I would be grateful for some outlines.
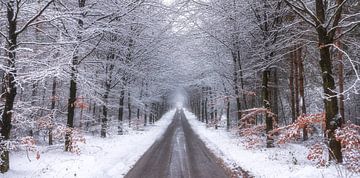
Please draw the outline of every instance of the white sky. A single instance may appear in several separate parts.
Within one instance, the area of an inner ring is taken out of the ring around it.
[[[169,5],[174,1],[172,0],[163,0],[164,4]]]

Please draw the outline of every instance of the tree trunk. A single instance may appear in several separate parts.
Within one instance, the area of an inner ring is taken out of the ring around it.
[[[336,87],[334,78],[333,77],[331,56],[330,49],[330,44],[334,43],[334,36],[335,32],[330,32],[321,24],[317,24],[318,27],[316,29],[318,36],[319,45],[320,53],[320,64],[323,83],[322,82],[324,92],[325,120],[326,129],[325,130],[325,134],[328,138],[330,159],[335,159],[338,163],[342,163],[342,158],[341,145],[340,141],[336,140],[335,135],[335,130],[341,126],[341,119],[338,114],[339,113],[337,93],[335,91]],[[326,2],[323,0],[316,0],[316,15],[320,22],[321,23],[325,23],[326,19],[326,11],[325,13],[326,6]],[[333,21],[333,26],[337,26],[341,18],[342,8],[340,8],[335,15]],[[337,0],[339,6],[343,1],[341,0]]]
[[[108,95],[107,92],[104,96],[105,104],[104,102],[102,113],[103,111],[103,114],[101,122],[101,137],[104,138],[106,137],[107,127],[107,120],[108,122],[107,115],[108,111],[107,104]]]
[[[53,145],[53,137],[52,133],[53,125],[55,118],[55,112],[56,100],[57,100],[56,96],[56,92],[57,84],[56,77],[53,78],[52,93],[51,110],[52,114],[51,112],[51,121],[50,119],[51,124],[48,131],[49,132],[48,135],[49,145]]]
[[[75,66],[72,66],[71,69],[70,91],[69,94],[70,92],[68,103],[67,126],[65,137],[65,151],[71,151],[72,145],[71,140],[71,136],[73,127],[75,110],[76,98],[77,91],[76,74],[75,75],[76,71]]]
[[[299,117],[300,110],[299,105],[299,74],[299,60],[298,56],[299,56],[298,52],[299,52],[297,48],[295,46],[295,50],[294,61],[294,81],[295,97],[295,116],[296,118]]]
[[[292,118],[292,119],[293,124],[296,120],[296,107],[295,98],[294,81],[294,56],[295,56],[293,52],[291,52],[290,59],[290,74],[289,81],[290,97],[291,108]]]
[[[212,88],[209,87],[209,91],[210,101],[211,108],[210,106],[210,120],[213,124],[214,120],[214,99],[213,101],[214,96],[213,98]]]
[[[278,97],[279,99],[278,92],[279,85],[278,82],[278,76],[277,74],[278,72],[276,68],[274,68],[272,72],[273,72],[273,85],[272,89],[273,93],[272,102],[273,103],[272,106],[272,110],[275,115],[276,115],[275,120],[277,124],[279,122],[278,118],[279,114],[278,102],[279,104]]]
[[[70,76],[70,88],[68,104],[67,124],[67,128],[65,136],[65,151],[71,151],[72,146],[71,139],[72,132],[73,128],[75,109],[75,105],[77,92],[77,75],[76,77],[77,72],[76,68],[79,63],[78,59],[79,57],[76,51],[74,56],[73,56],[71,69]],[[79,0],[78,2],[79,8],[84,8],[85,6],[85,1],[87,0]],[[80,18],[78,21],[79,27],[82,28],[83,26],[83,20]],[[78,40],[81,41],[81,36],[78,36]],[[82,13],[82,17],[86,16],[84,15],[86,14]]]
[[[144,126],[147,126],[147,110],[148,106],[149,105],[145,104],[144,115]]]
[[[118,118],[118,135],[123,135],[123,122],[124,106],[125,92],[124,88],[121,88],[120,95],[119,103]]]
[[[300,101],[299,106],[301,110],[300,115],[302,115],[306,114],[305,96],[304,77],[305,77],[304,72],[304,60],[302,54],[302,48],[303,47],[299,46],[297,58],[298,62],[299,74],[299,89]],[[303,131],[303,139],[304,141],[308,139],[307,126],[304,126]]]
[[[269,69],[265,69],[267,70],[263,71],[262,88],[262,95],[264,108],[265,108],[269,111],[266,113],[265,114],[266,132],[267,136],[267,148],[269,148],[274,147],[273,143],[274,141],[273,139],[269,134],[270,131],[273,130],[273,116],[268,112],[271,112],[271,108],[269,92],[269,87],[268,85],[271,73]]]
[[[338,75],[339,81],[338,79],[339,93],[339,112],[341,117],[341,121],[344,125],[346,123],[345,120],[345,112],[344,97],[344,93],[343,95],[344,89],[344,67],[343,58],[343,54],[340,50],[337,54],[339,66],[338,64]],[[337,46],[341,49],[342,47],[341,40],[338,40],[337,42]],[[341,29],[338,29],[337,32],[339,34],[341,33]]]
[[[129,123],[128,127],[131,128],[131,119],[132,115],[131,104],[131,94],[129,90],[128,93],[128,104],[127,102],[128,106],[128,125]]]
[[[204,108],[205,116],[205,122],[207,126],[208,122],[208,98],[206,95],[204,107],[206,108]]]
[[[240,125],[240,121],[242,116],[241,109],[240,93],[239,88],[239,80],[238,67],[242,66],[238,63],[240,63],[240,56],[238,52],[232,52],[233,64],[233,83],[234,91],[236,99],[236,103],[237,109],[236,114],[237,112],[237,125]],[[237,45],[233,45],[237,48]]]
[[[12,126],[11,122],[12,118],[12,112],[17,92],[15,77],[17,72],[15,66],[15,62],[16,52],[15,52],[17,45],[17,36],[16,32],[17,24],[17,19],[14,18],[15,11],[14,10],[14,2],[9,2],[7,5],[7,14],[8,24],[9,42],[7,46],[8,51],[7,54],[9,59],[8,60],[7,66],[10,70],[4,74],[4,78],[5,92],[4,94],[5,102],[4,108],[2,114],[2,121],[0,125],[1,129],[1,137],[2,135],[0,147],[1,154],[0,173],[4,173],[8,171],[10,167],[9,158],[9,152],[5,142],[10,139],[10,133]]]
[[[321,58],[320,62],[323,84],[323,88],[325,96],[324,100],[325,112],[326,134],[329,140],[329,147],[330,159],[335,159],[338,163],[342,162],[341,144],[340,141],[336,140],[335,135],[335,130],[341,126],[341,120],[338,114],[339,109],[338,108],[338,101],[336,95],[335,89],[336,89],[335,85],[335,81],[333,77],[331,57],[330,51],[330,47],[324,45],[331,44],[331,41],[327,35],[327,31],[323,28],[319,28],[318,31],[320,46],[320,58]]]
[[[201,111],[201,121],[204,122],[205,120],[205,101],[204,96],[202,96],[202,100],[201,105],[202,106]],[[202,95],[204,95],[203,93]]]
[[[323,84],[323,89],[326,97],[324,100],[326,119],[326,130],[329,141],[329,145],[330,151],[332,155],[338,162],[342,162],[341,146],[340,141],[337,141],[334,134],[336,129],[341,126],[341,121],[338,115],[338,105],[335,90],[335,83],[332,72],[332,67],[330,55],[330,51],[329,47],[325,47],[320,50],[321,59],[320,63],[322,72]]]

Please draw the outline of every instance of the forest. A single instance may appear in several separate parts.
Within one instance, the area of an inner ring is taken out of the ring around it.
[[[248,149],[266,148],[270,149],[287,143],[303,145],[310,151],[306,157],[320,167],[339,164],[355,174],[360,174],[360,2],[356,0],[77,0],[0,0],[0,73],[1,79],[0,112],[1,116],[0,129],[0,172],[5,174],[13,168],[12,156],[26,153],[24,160],[30,159],[29,154],[35,154],[36,159],[42,161],[40,149],[55,150],[76,155],[81,153],[82,144],[89,138],[101,137],[104,141],[117,135],[125,138],[130,133],[149,129],[172,108],[184,106],[209,128],[231,132],[244,141]]]

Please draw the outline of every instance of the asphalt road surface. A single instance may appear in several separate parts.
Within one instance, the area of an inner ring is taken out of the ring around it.
[[[175,115],[173,121],[166,131],[163,137],[153,144],[151,148],[149,149],[129,172],[124,178],[225,178],[230,177],[222,166],[220,161],[207,149],[205,145],[192,130],[182,110],[178,110]]]

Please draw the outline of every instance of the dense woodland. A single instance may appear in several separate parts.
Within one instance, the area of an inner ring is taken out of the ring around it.
[[[9,152],[19,144],[62,144],[65,151],[78,152],[77,143],[83,140],[82,135],[89,134],[105,138],[110,134],[125,134],[130,129],[140,129],[160,118],[173,104],[174,93],[179,92],[187,96],[188,105],[201,121],[217,128],[223,126],[230,130],[236,130],[240,137],[248,137],[251,144],[257,143],[270,148],[281,142],[307,142],[312,139],[319,143],[313,149],[329,149],[329,159],[349,166],[353,171],[359,171],[360,153],[360,55],[360,4],[357,0],[178,0],[168,3],[158,0],[1,0],[0,8],[1,84],[1,161],[0,169],[2,173],[9,171]]]

